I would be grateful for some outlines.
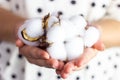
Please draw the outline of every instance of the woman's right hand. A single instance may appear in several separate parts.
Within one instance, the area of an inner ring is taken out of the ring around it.
[[[55,59],[50,58],[49,54],[45,51],[37,47],[36,47],[25,45],[19,38],[16,42],[16,44],[19,48],[20,55],[21,53],[30,63],[35,64],[39,66],[45,66],[43,67],[58,69],[59,70],[60,69],[61,71],[62,66],[63,68],[64,63]]]

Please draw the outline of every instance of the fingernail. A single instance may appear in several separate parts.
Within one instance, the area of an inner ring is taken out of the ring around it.
[[[53,64],[53,68],[58,69],[59,68],[59,64],[60,63],[56,62]]]
[[[44,57],[45,59],[49,59],[50,58],[48,54],[45,54]]]
[[[43,59],[49,59],[50,57],[48,53],[44,52],[41,53],[40,51],[40,58],[42,56]]]
[[[66,79],[68,76],[69,75],[64,73],[60,76],[64,79]]]

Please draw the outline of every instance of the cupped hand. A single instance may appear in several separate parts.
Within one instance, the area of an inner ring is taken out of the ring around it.
[[[61,75],[62,78],[67,78],[71,72],[72,73],[74,71],[79,70],[84,68],[87,63],[97,55],[98,51],[100,51],[104,50],[105,46],[104,48],[104,45],[101,40],[98,40],[95,45],[91,48],[85,48],[85,49],[82,55],[78,58],[74,60],[72,60],[66,63],[61,69],[61,70],[56,69],[56,73],[60,75]]]
[[[61,61],[59,61],[55,59],[50,58],[49,54],[45,51],[37,47],[30,46],[26,45],[20,40],[19,39],[16,41],[16,45],[19,47],[19,51],[30,63],[35,64],[39,66],[43,66],[49,68],[53,68],[59,70],[63,67],[64,63]]]

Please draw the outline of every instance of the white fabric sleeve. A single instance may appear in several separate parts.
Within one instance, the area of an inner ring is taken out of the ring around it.
[[[108,8],[107,13],[105,18],[112,19],[114,19],[120,21],[120,0],[113,0],[111,3],[110,7]]]

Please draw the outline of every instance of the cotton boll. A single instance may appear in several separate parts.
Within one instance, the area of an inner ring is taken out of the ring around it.
[[[74,24],[79,28],[80,28],[83,27],[84,29],[87,24],[86,20],[81,16],[77,15],[76,16],[72,16],[70,19],[70,21]],[[80,26],[81,27],[79,27],[79,26]]]
[[[72,16],[70,19],[70,20],[74,25],[74,26],[77,30],[80,35],[83,36],[85,31],[85,28],[87,24],[86,20],[82,17],[77,15],[78,16]]]
[[[78,34],[76,27],[75,29],[75,25],[71,24],[73,23],[66,19],[63,20],[62,19],[60,24],[64,30],[65,36],[65,40],[68,40],[73,37],[77,35],[79,35],[79,32]]]
[[[100,36],[100,33],[98,29],[92,26],[91,26],[86,30],[84,38],[84,43],[85,47],[92,47],[94,43],[95,44],[96,43]]]
[[[73,37],[73,38],[67,41],[66,42],[65,46],[67,53],[67,59],[70,60],[80,57],[80,56],[83,52],[84,48],[84,45],[83,38],[81,37],[76,36],[78,37]]]
[[[31,41],[28,40],[23,37],[23,33],[21,32],[25,29],[25,25],[23,25],[19,28],[18,33],[18,35],[19,39],[23,41],[24,44],[32,46],[38,46],[39,44],[39,40]]]
[[[54,42],[56,43],[52,43],[47,49],[48,52],[52,58],[64,61],[66,61],[67,57],[67,56],[64,44],[63,42]]]
[[[41,37],[39,36],[43,35],[43,31],[42,20],[40,19],[36,19],[38,18],[31,20],[30,21],[26,23],[26,32],[28,35],[29,36],[34,38],[35,37]]]
[[[39,44],[39,38],[42,34],[43,36],[42,22],[40,19],[34,19],[26,21],[19,29],[18,32],[18,36],[25,44],[33,46],[38,46]]]
[[[63,42],[65,38],[64,34],[64,30],[63,29],[59,24],[56,24],[50,28],[47,33],[47,42],[50,43],[59,42]]]

